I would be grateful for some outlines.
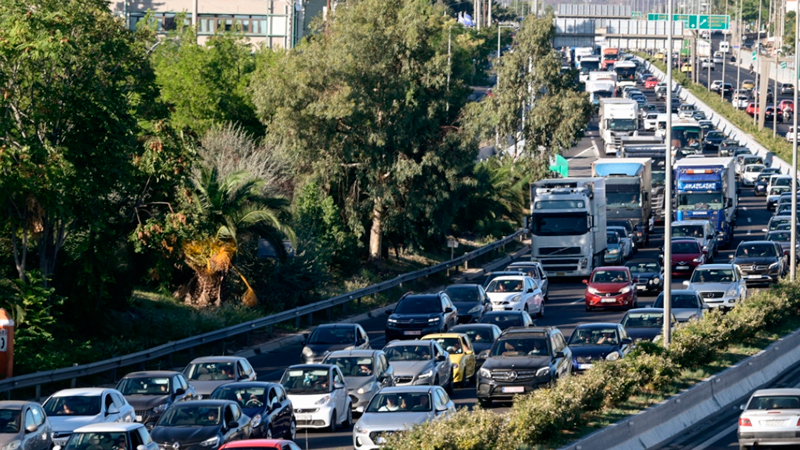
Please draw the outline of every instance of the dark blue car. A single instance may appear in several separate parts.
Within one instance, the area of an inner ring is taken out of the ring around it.
[[[278,383],[260,382],[236,382],[221,385],[213,391],[210,398],[216,399],[236,401],[242,409],[244,414],[252,418],[253,438],[260,438],[273,439],[282,438],[294,440],[296,433],[296,422],[291,401],[287,397],[282,385]]]

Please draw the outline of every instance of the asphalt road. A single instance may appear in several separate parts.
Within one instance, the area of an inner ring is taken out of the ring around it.
[[[549,298],[544,318],[536,320],[537,325],[558,326],[567,338],[577,324],[591,322],[619,322],[625,313],[620,311],[585,312],[583,299],[585,287],[579,280],[558,281],[551,278]],[[763,229],[772,215],[765,207],[765,198],[753,196],[751,188],[743,188],[741,192],[738,220],[733,248],[741,241],[761,238]],[[600,157],[598,150],[603,148],[597,126],[597,120],[592,120],[584,137],[563,156],[569,160],[570,176],[590,176],[592,162]],[[257,356],[250,359],[258,374],[258,380],[278,381],[287,366],[301,363],[300,356],[302,347],[298,345],[288,345],[274,352]],[[352,449],[352,430],[348,429],[333,433],[311,430],[307,433],[303,430],[298,431],[298,444],[307,449]],[[372,348],[380,348],[385,344],[384,331],[386,315],[380,315],[360,323],[369,334]],[[649,247],[640,249],[635,259],[657,259],[663,242],[663,228],[659,227],[651,238]],[[455,389],[453,399],[457,406],[471,408],[476,404],[475,386]],[[723,248],[714,262],[726,262],[733,250]],[[651,305],[655,297],[640,297],[639,305],[643,307]],[[501,405],[492,409],[498,413],[505,413],[510,405]],[[646,93],[649,101],[663,107],[663,103],[656,103],[651,89]],[[673,281],[673,290],[682,288],[682,278]]]

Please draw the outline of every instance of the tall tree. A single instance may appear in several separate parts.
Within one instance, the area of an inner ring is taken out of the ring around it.
[[[253,97],[259,116],[267,124],[269,138],[288,149],[298,170],[316,174],[339,200],[350,228],[359,235],[368,234],[369,258],[377,262],[381,258],[383,237],[390,225],[403,223],[424,235],[437,228],[421,224],[419,215],[400,217],[417,207],[432,213],[439,207],[422,206],[422,202],[447,204],[448,194],[461,180],[457,174],[470,165],[475,155],[476,147],[450,138],[458,131],[454,124],[466,97],[463,83],[453,78],[448,90],[447,27],[452,23],[438,6],[427,0],[364,0],[341,4],[331,16],[328,34],[311,37],[304,46],[278,56],[272,64],[258,67],[252,83]],[[420,190],[432,195],[426,198],[418,195]]]
[[[152,73],[147,62],[145,45],[124,28],[120,20],[112,16],[105,0],[4,0],[0,5],[0,167],[0,201],[9,227],[16,269],[20,280],[25,281],[29,263],[28,249],[35,247],[41,278],[46,287],[55,269],[58,256],[70,234],[76,230],[94,236],[120,217],[135,170],[133,161],[146,151],[136,138],[140,130],[138,120],[146,118],[147,105],[152,99]]]

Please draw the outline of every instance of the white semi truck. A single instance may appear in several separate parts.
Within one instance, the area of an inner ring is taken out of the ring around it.
[[[590,275],[593,269],[603,265],[607,247],[606,224],[606,205],[605,178],[562,178],[541,180],[531,184],[531,219],[529,225],[532,235],[531,260],[540,262],[549,277],[573,277]]]
[[[604,145],[606,155],[616,155],[619,150],[622,136],[638,136],[639,122],[639,106],[636,100],[620,98],[601,98],[599,111],[600,119],[599,126]]]

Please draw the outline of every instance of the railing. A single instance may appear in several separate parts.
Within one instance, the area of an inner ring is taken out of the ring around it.
[[[398,276],[390,280],[297,308],[177,341],[171,342],[139,352],[112,358],[88,364],[29,374],[0,380],[0,392],[6,392],[16,389],[36,387],[36,398],[40,398],[41,386],[48,383],[75,379],[108,371],[114,371],[118,368],[140,364],[199,346],[291,320],[298,320],[304,316],[371,295],[383,292],[407,282],[412,281],[465,264],[465,270],[469,261],[506,245],[527,233],[527,229],[519,229],[514,233],[499,240],[458,257],[423,269]]]

